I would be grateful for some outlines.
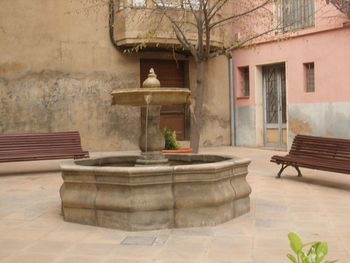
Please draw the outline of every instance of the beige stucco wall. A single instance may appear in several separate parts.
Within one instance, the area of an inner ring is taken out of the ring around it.
[[[229,93],[228,61],[226,56],[220,56],[209,61],[206,74],[207,82],[207,86],[205,92],[205,98],[203,110],[204,123],[203,124],[201,136],[201,142],[203,146],[230,145],[230,113],[229,104],[230,102]]]
[[[84,149],[99,151],[137,149],[140,111],[136,108],[119,106],[110,106],[111,101],[110,92],[117,88],[139,87],[139,59],[141,55],[126,55],[116,50],[110,42],[108,32],[108,7],[104,1],[38,0],[13,0],[9,1],[1,1],[0,18],[0,133],[78,130],[81,134]],[[211,132],[209,127],[204,126],[203,143],[207,145],[227,144],[226,135],[228,131],[226,125],[228,103],[226,108],[206,105],[206,116],[218,122],[218,129]],[[224,80],[212,87],[208,93],[208,97],[219,99],[225,96],[228,85]],[[213,77],[223,78],[221,70],[217,69],[218,62],[212,62],[217,74],[211,73]],[[225,124],[220,123],[220,119],[225,119]],[[157,52],[152,58],[158,58]],[[216,86],[221,87],[215,92]],[[192,65],[191,72],[195,72]]]

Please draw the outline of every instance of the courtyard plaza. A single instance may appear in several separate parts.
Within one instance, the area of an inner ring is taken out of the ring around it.
[[[289,262],[285,255],[291,252],[287,235],[291,231],[297,232],[304,242],[317,241],[328,241],[329,250],[328,259],[336,259],[342,263],[350,263],[350,175],[340,174],[307,169],[301,169],[304,176],[300,178],[296,177],[297,172],[292,168],[287,168],[280,179],[275,178],[280,166],[270,162],[271,156],[275,154],[283,155],[287,153],[262,149],[230,147],[201,148],[201,152],[247,157],[251,159],[247,180],[252,188],[251,201],[251,209],[249,213],[225,223],[211,227],[176,229],[167,229],[151,231],[131,232],[64,222],[61,213],[59,189],[63,181],[58,170],[58,161],[49,161],[14,163],[0,163],[0,262],[33,263],[49,262],[62,263],[101,263],[147,263],[151,262],[160,263],[278,263]],[[92,157],[123,153],[119,152],[112,153],[91,153]]]

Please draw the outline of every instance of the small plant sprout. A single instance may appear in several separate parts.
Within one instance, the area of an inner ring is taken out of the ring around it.
[[[163,133],[165,141],[165,149],[168,150],[176,150],[180,148],[179,144],[176,138],[176,132],[171,130],[167,128],[164,128],[163,131]]]
[[[289,253],[288,252],[287,256],[289,260],[294,263],[334,263],[338,260],[324,260],[324,259],[328,252],[328,247],[327,242],[318,241],[306,243],[304,244],[296,233],[291,232],[287,235],[290,242],[290,246],[293,251],[296,255],[295,256]]]

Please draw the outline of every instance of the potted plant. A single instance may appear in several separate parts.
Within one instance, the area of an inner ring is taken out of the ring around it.
[[[179,142],[177,141],[176,136],[176,132],[166,128],[163,129],[163,134],[165,141],[165,146],[163,150],[161,151],[164,153],[191,153],[192,151],[192,149],[188,148],[180,148]]]

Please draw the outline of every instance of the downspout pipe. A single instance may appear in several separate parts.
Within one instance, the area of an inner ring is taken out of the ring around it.
[[[235,108],[235,89],[234,85],[233,68],[233,61],[231,53],[228,57],[228,66],[229,86],[229,99],[230,119],[230,134],[231,146],[236,146],[236,127]]]
[[[115,49],[119,51],[123,51],[122,50],[117,44],[115,40],[114,30],[115,12],[115,0],[109,0],[109,5],[108,3],[109,11],[109,19],[108,23],[109,31],[109,37],[112,44]]]

